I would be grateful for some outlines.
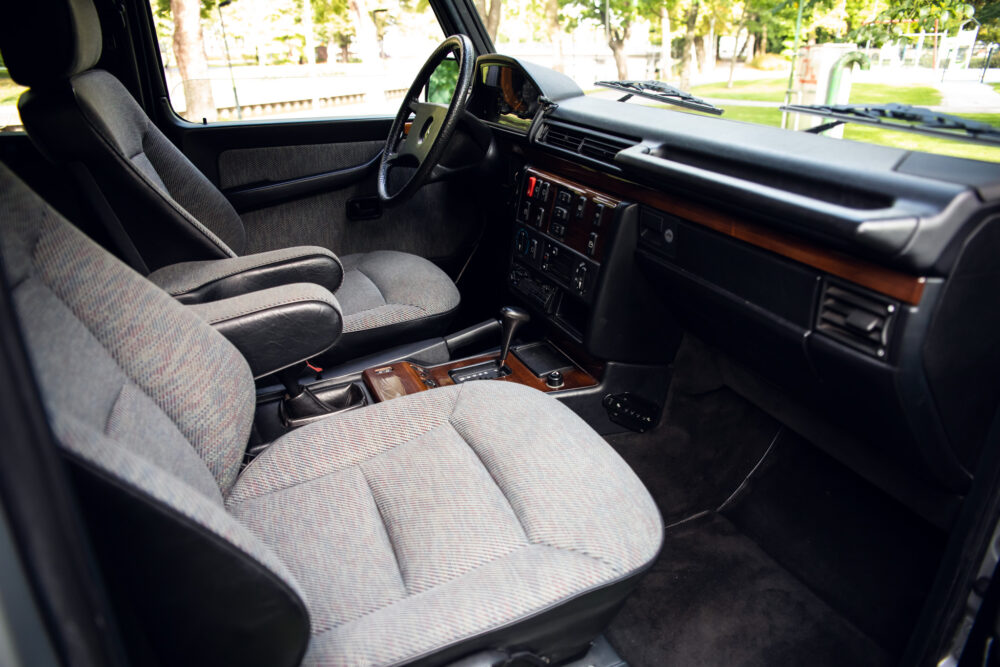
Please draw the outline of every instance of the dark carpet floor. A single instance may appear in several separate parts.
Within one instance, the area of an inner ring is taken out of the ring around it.
[[[700,512],[718,508],[740,484],[759,461],[778,432],[779,426],[776,421],[727,388],[720,388],[697,395],[672,392],[660,423],[655,429],[644,434],[632,433],[607,436],[607,440],[638,474],[656,500],[666,525]]]
[[[740,496],[721,512],[739,531],[760,546],[772,558],[893,655],[901,655],[929,589],[944,548],[946,536],[838,462],[789,431],[785,431],[761,466],[757,469]]]
[[[714,665],[723,666],[857,666],[890,664],[888,655],[740,532],[726,518],[714,513],[707,513],[668,529],[662,556],[616,618],[606,635],[622,656],[633,667]]]
[[[934,575],[943,547],[945,536],[873,486],[727,388],[713,385],[711,374],[686,373],[673,388],[659,427],[648,433],[612,435],[607,440],[635,470],[654,496],[668,527],[661,556],[609,628],[607,636],[622,658],[635,667],[682,665],[818,665],[890,665],[900,657]]]

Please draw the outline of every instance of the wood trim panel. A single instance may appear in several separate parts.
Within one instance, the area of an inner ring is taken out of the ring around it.
[[[561,175],[581,180],[615,196],[648,205],[731,237],[847,280],[903,302],[915,305],[919,303],[926,283],[926,278],[904,273],[830,249],[787,233],[766,227],[676,196],[670,195],[533,150],[528,153],[529,160],[551,170],[558,169]]]
[[[422,366],[404,361],[368,369],[363,372],[363,379],[377,402],[427,390],[436,386],[447,386],[455,384],[449,375],[450,371],[497,358],[499,354],[488,354],[468,358],[434,366]],[[512,370],[511,375],[493,380],[477,380],[489,382],[494,381],[512,382],[529,386],[544,392],[572,389],[594,386],[598,383],[597,379],[585,371],[578,367],[564,371],[564,385],[557,390],[548,387],[543,379],[536,377],[513,353],[508,356],[506,366]],[[428,380],[434,384],[427,384]]]

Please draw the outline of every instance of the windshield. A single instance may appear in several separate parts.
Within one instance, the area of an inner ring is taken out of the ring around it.
[[[664,82],[724,110],[721,118],[813,132],[830,121],[817,115],[783,111],[783,105],[908,104],[1000,127],[1000,18],[1000,3],[983,0],[971,4],[946,0],[747,0],[741,3],[701,0],[477,0],[476,4],[499,52],[557,69],[571,77],[588,95],[621,100],[623,91],[594,84],[599,81],[627,80]],[[960,157],[1000,162],[1000,148],[868,125],[846,123],[822,131],[825,136]],[[671,113],[699,112],[636,95],[624,103],[658,106]]]

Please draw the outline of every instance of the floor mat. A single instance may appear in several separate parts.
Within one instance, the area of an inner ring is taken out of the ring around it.
[[[609,628],[607,637],[629,664],[638,667],[682,665],[758,666],[805,665],[816,667],[849,665],[856,666],[890,664],[889,656],[782,567],[722,516],[709,512],[668,529],[661,556]]]
[[[713,510],[720,506],[747,476],[764,454],[780,427],[776,421],[726,387],[695,395],[672,391],[661,425],[645,434],[632,433],[607,436],[607,440],[632,467],[653,495],[667,525],[705,510]]]
[[[767,457],[732,504],[720,511],[732,524],[836,610],[893,654],[901,654],[933,579],[944,545],[944,535],[862,478],[790,431],[784,431]]]

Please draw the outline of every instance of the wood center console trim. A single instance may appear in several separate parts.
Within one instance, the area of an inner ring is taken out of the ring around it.
[[[498,358],[498,354],[487,354],[433,366],[422,366],[406,361],[402,361],[367,369],[363,373],[363,379],[377,402],[423,391],[436,387],[455,385],[448,372]],[[510,375],[493,380],[475,380],[479,382],[512,382],[529,386],[544,392],[549,392],[583,388],[597,385],[598,381],[594,376],[578,367],[563,371],[564,385],[556,389],[548,387],[544,379],[533,374],[512,352],[508,357],[506,365],[512,371]]]
[[[608,175],[532,149],[528,155],[530,161],[543,165],[548,169],[556,169],[574,179],[586,182],[614,196],[644,204],[726,235],[836,276],[909,304],[918,305],[926,282],[925,278],[904,273],[830,249],[787,233],[768,228],[679,197],[667,194]],[[548,179],[556,180],[561,178],[547,171],[533,169],[536,174]]]

